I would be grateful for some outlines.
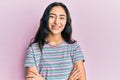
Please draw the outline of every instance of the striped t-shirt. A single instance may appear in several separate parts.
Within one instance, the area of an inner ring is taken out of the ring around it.
[[[40,74],[41,75],[43,76],[45,80],[68,80],[69,77],[71,72],[73,69],[73,65],[76,61],[83,60],[84,60],[84,57],[82,52],[78,43],[76,42],[72,44],[68,44],[67,42],[63,41],[62,43],[56,46],[51,46],[50,44],[46,43],[44,45],[42,51],[42,53],[41,53],[38,43],[35,43],[30,46],[29,47],[27,51],[26,57],[25,60],[25,67],[36,66],[37,66],[38,69]]]

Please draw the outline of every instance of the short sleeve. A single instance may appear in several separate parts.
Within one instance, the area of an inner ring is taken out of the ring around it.
[[[35,58],[31,45],[27,50],[27,52],[25,58],[25,62],[24,66],[27,67],[32,66],[36,66],[35,62]]]
[[[84,63],[84,57],[83,52],[82,52],[79,44],[76,44],[74,48],[73,55],[73,63],[78,62],[76,61],[82,60]]]

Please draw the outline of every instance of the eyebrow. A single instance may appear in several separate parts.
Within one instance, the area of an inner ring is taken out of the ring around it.
[[[56,17],[56,14],[52,13],[49,14],[51,15],[55,15]],[[66,16],[64,14],[60,14],[60,16]]]

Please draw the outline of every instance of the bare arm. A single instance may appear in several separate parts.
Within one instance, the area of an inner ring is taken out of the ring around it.
[[[35,80],[44,80],[44,79],[38,72],[36,67],[34,66],[30,67],[27,67],[27,69],[26,80],[32,80],[30,79]]]
[[[86,74],[83,61],[81,60],[82,61],[78,61],[74,64],[74,68],[75,66],[79,71],[80,69],[80,77],[76,80],[86,80]]]
[[[70,76],[69,80],[86,80],[86,74],[83,61],[81,60],[76,62],[75,62],[73,71],[72,72]]]

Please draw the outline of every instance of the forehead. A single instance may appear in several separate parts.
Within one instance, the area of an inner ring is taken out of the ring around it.
[[[64,11],[63,7],[59,6],[56,6],[52,8],[50,12],[51,13],[57,14],[61,14],[66,15],[65,10]]]

